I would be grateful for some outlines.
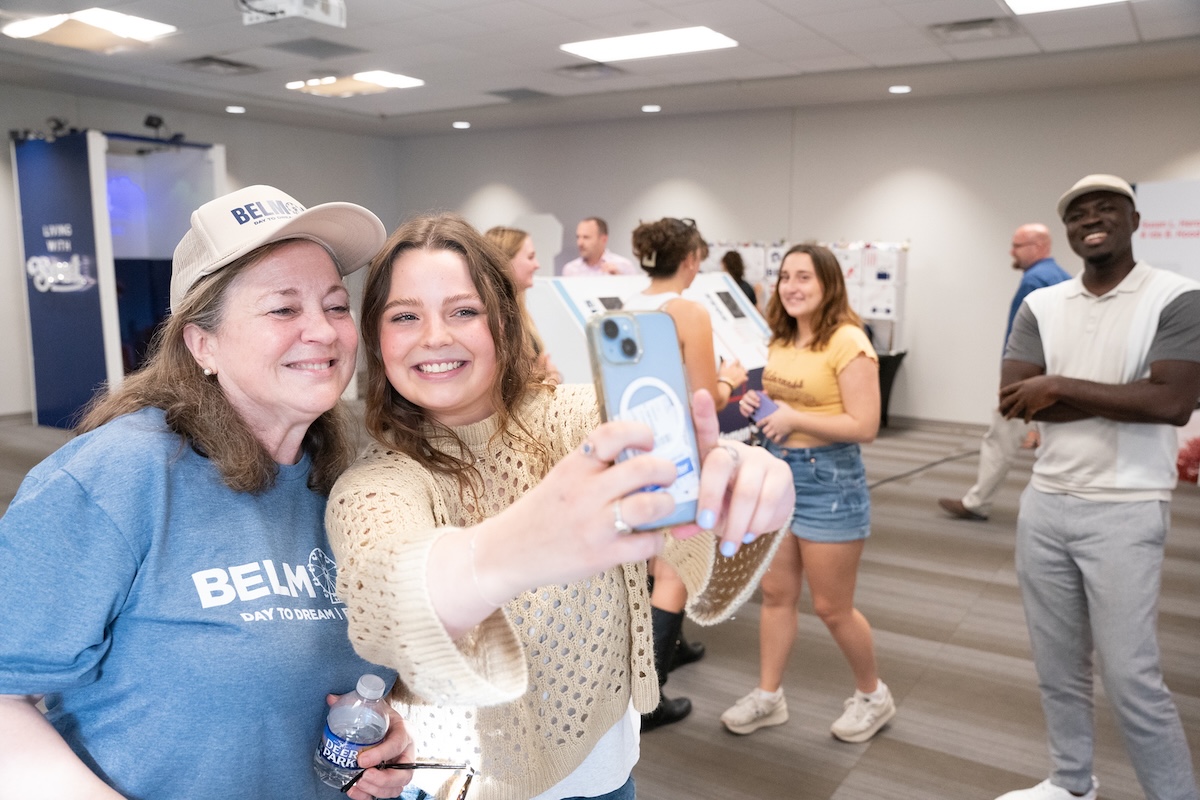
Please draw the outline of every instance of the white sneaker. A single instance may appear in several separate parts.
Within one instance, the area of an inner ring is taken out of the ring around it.
[[[856,690],[853,696],[845,701],[843,714],[831,725],[831,733],[840,740],[853,743],[865,742],[875,735],[897,712],[890,690],[880,681],[879,686],[885,691],[882,698],[873,700],[861,691]]]
[[[762,727],[780,725],[789,720],[785,697],[780,693],[778,699],[773,698],[771,693],[757,688],[739,700],[722,714],[720,720],[731,733],[743,735],[749,734]]]
[[[995,800],[1097,800],[1098,780],[1093,776],[1091,780],[1091,788],[1085,795],[1075,795],[1063,788],[1054,784],[1050,780],[1046,780],[1031,788],[1009,792],[1000,796]]]

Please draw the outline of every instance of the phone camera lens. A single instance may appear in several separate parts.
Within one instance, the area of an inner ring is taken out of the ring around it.
[[[624,355],[628,357],[632,357],[636,355],[637,351],[637,343],[631,338],[626,338],[621,341],[621,348]]]
[[[605,337],[609,339],[616,339],[619,333],[619,329],[617,323],[611,319],[606,319],[602,325],[602,330]]]

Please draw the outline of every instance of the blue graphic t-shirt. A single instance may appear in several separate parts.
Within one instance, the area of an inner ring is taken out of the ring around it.
[[[0,694],[44,694],[49,719],[84,762],[125,797],[152,800],[226,800],[230,798],[334,798],[344,796],[317,781],[310,763],[326,716],[325,694],[351,692],[361,674],[374,671],[390,685],[395,674],[361,660],[348,643],[344,606],[335,592],[336,571],[323,528],[325,498],[307,488],[309,461],[281,468],[275,487],[260,495],[236,493],[224,485],[215,467],[164,427],[162,411],[147,409],[118,419],[67,444],[30,472],[0,524],[0,563],[6,564],[4,592],[0,592]]]

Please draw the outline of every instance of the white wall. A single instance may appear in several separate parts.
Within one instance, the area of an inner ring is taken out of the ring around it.
[[[907,308],[901,343],[909,352],[893,389],[891,415],[986,424],[994,407],[1005,319],[1019,276],[1011,268],[1009,245],[1012,229],[1025,222],[1044,221],[1055,235],[1055,255],[1069,272],[1078,272],[1081,263],[1068,248],[1054,213],[1058,196],[1080,177],[1091,172],[1114,172],[1134,181],[1200,177],[1200,95],[1191,84],[1137,85],[1110,88],[947,99],[898,98],[874,104],[689,117],[651,117],[630,121],[486,134],[470,132],[403,141],[400,146],[406,212],[435,208],[459,209],[479,227],[505,223],[524,211],[554,211],[564,223],[566,240],[560,263],[574,256],[573,230],[576,220],[595,213],[610,221],[610,247],[628,255],[630,234],[637,221],[666,215],[694,217],[707,238],[739,240],[911,240]]]
[[[232,184],[275,183],[308,203],[337,198],[360,202],[376,211],[390,228],[403,215],[434,209],[458,210],[481,228],[510,222],[522,213],[552,212],[565,224],[563,261],[574,255],[574,222],[596,213],[610,221],[613,249],[629,254],[629,234],[639,221],[667,215],[694,217],[708,238],[737,240],[830,239],[912,240],[904,342],[910,354],[900,372],[890,410],[893,415],[966,422],[987,422],[993,404],[1006,311],[1018,279],[1007,256],[1010,233],[1020,223],[1043,220],[1056,232],[1056,254],[1071,273],[1080,263],[1067,249],[1053,211],[1058,195],[1086,172],[1112,171],[1134,181],[1200,177],[1200,93],[1181,83],[949,99],[892,98],[876,104],[684,117],[650,116],[629,121],[490,133],[471,131],[393,141],[108,103],[0,86],[0,129],[36,127],[49,115],[66,116],[76,125],[137,132],[151,110],[193,140],[225,143]],[[0,356],[9,380],[0,383],[0,414],[28,410],[28,364],[9,163],[5,152],[0,173]]]
[[[1055,210],[1058,197],[1083,174],[1111,171],[1133,181],[1200,177],[1200,95],[1194,84],[1166,86],[1132,86],[828,109],[797,114],[795,197],[790,235],[820,238],[911,239],[904,338],[909,351],[892,396],[891,413],[929,419],[986,422],[994,402],[1006,314],[1018,279],[1008,256],[1011,232],[1019,223],[1046,222],[1054,236],[1054,256],[1074,275],[1082,264],[1069,249]]]

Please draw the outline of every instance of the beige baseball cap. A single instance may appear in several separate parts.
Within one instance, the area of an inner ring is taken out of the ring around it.
[[[260,246],[289,238],[309,239],[323,245],[332,253],[342,275],[350,274],[365,265],[386,241],[386,230],[379,218],[368,209],[352,203],[332,202],[307,208],[289,195],[272,186],[252,185],[207,202],[192,213],[190,229],[185,233],[174,252],[170,296],[171,311],[175,310],[190,288],[202,277],[213,273]]]
[[[1136,198],[1133,189],[1129,183],[1120,177],[1109,174],[1091,174],[1079,180],[1065,193],[1060,198],[1057,205],[1058,214],[1060,219],[1064,217],[1067,209],[1071,202],[1082,195],[1098,191],[1106,191],[1127,196],[1136,205]]]

